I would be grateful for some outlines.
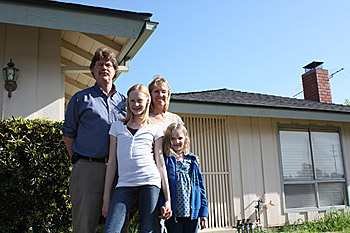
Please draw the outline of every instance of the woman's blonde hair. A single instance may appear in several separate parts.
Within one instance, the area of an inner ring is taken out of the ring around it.
[[[133,91],[138,91],[145,94],[147,96],[147,100],[146,107],[142,115],[141,125],[143,125],[149,122],[149,112],[150,100],[151,98],[149,93],[146,87],[142,84],[137,84],[135,85],[134,85],[128,90],[127,95],[127,113],[126,118],[122,120],[123,122],[128,123],[128,122],[133,120],[134,115],[130,109],[129,102],[129,94]]]
[[[170,97],[171,93],[169,84],[166,79],[159,75],[155,75],[153,79],[151,83],[150,83],[148,87],[149,91],[149,93],[152,93],[152,90],[157,87],[157,88],[161,88],[162,84],[163,86],[164,84],[167,89],[168,93],[168,97],[166,101],[166,103],[163,109],[164,114],[168,109],[170,100]],[[150,112],[153,112],[154,106],[154,104],[152,99],[151,97]]]
[[[185,137],[185,142],[183,146],[183,151],[181,151],[185,154],[188,154],[189,152],[190,141],[187,130],[183,124],[179,123],[171,123],[167,128],[165,132],[165,134],[163,146],[163,152],[169,157],[176,153],[172,150],[171,145],[171,141],[172,135],[174,130],[181,130]]]

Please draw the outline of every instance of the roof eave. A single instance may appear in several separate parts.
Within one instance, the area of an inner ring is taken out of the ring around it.
[[[96,6],[91,6],[72,3],[68,3],[48,0],[2,0],[2,2],[6,2],[14,4],[24,5],[28,5],[40,7],[45,7],[50,8],[61,9],[73,11],[82,12],[92,13],[106,15],[116,16],[133,19],[146,20],[150,20],[152,16],[152,13],[126,11],[100,7]]]
[[[74,31],[97,34],[115,36],[133,39],[138,39],[144,27],[145,22],[149,22],[151,14],[131,12],[122,11],[67,3],[61,3],[57,2],[32,0],[26,1],[22,0],[6,1],[0,1],[0,22],[4,23],[38,27],[62,30]]]
[[[215,115],[243,116],[252,117],[259,117],[280,118],[293,119],[316,120],[329,121],[350,122],[350,113],[334,111],[330,111],[311,109],[284,108],[280,107],[250,105],[230,104],[207,103],[196,101],[192,101],[172,100],[169,109],[171,112],[182,113],[196,114]]]
[[[129,64],[127,63],[132,60],[137,53],[145,43],[155,30],[157,28],[158,24],[157,22],[146,21],[143,28],[140,33],[139,37],[135,40],[130,40],[128,44],[124,48],[123,52],[120,53],[117,58],[118,62],[118,64],[123,65]],[[117,78],[120,74],[120,72],[117,72]]]

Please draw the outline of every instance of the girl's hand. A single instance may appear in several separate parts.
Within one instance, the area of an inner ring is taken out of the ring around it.
[[[206,217],[200,217],[200,229],[208,228],[207,227],[207,225],[208,221]]]
[[[104,199],[103,202],[102,210],[102,214],[106,219],[107,217],[107,216],[109,208],[110,203],[110,199]]]

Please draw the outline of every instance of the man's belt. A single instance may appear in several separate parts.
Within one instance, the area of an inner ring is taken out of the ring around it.
[[[77,153],[74,153],[72,157],[72,162],[73,164],[77,162],[80,159],[88,160],[90,162],[100,162],[107,163],[108,161],[108,157],[104,158],[94,158],[81,155]]]

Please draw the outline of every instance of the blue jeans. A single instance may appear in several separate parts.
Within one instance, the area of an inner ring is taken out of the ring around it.
[[[168,233],[197,233],[198,231],[198,227],[199,219],[190,220],[192,219],[189,217],[181,218],[183,217],[176,217],[178,218],[171,217],[169,220],[165,221],[165,225]]]
[[[155,211],[157,207],[157,203],[160,189],[158,187],[151,185],[144,185],[146,186],[126,187],[118,187],[114,193],[109,209],[104,232],[107,233],[120,233],[124,223],[125,219],[137,197],[139,197],[140,209],[139,213],[140,215],[140,233],[152,233],[153,229],[154,221],[156,217]]]

